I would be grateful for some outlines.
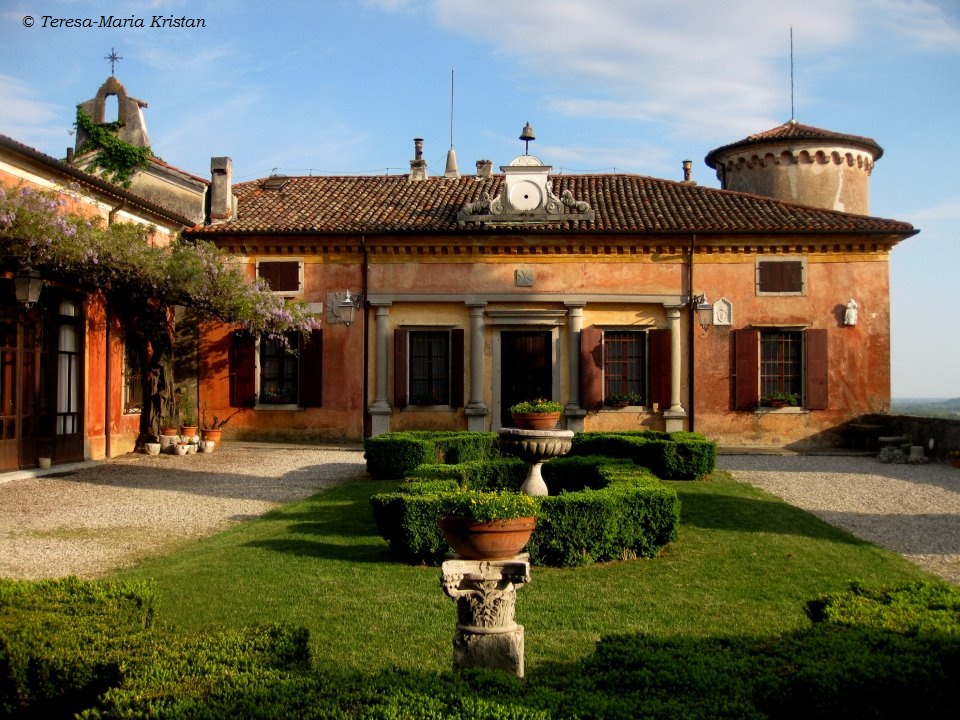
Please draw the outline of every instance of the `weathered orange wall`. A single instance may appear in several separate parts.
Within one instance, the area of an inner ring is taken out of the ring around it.
[[[889,410],[890,395],[889,282],[887,255],[881,253],[842,256],[808,255],[806,297],[757,297],[754,286],[754,254],[732,259],[696,258],[694,285],[697,292],[705,292],[712,302],[724,296],[733,303],[733,326],[713,327],[704,333],[697,327],[694,344],[696,371],[694,429],[726,445],[836,444],[840,424],[860,414]],[[733,411],[734,358],[732,329],[789,325],[826,329],[829,362],[827,411]],[[844,307],[851,297],[860,305],[857,326],[843,326]]]

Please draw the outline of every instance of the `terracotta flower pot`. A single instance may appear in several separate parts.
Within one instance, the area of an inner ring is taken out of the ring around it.
[[[519,554],[531,537],[537,520],[533,517],[525,517],[480,523],[466,517],[444,517],[439,520],[439,526],[447,542],[453,550],[465,559],[495,559],[511,557]]]
[[[519,429],[536,430],[551,430],[555,428],[560,416],[560,412],[553,412],[551,413],[533,413],[515,414],[511,415],[514,426]]]
[[[170,436],[175,436],[179,435],[178,428],[176,427],[162,427],[160,430],[160,435],[169,437]]]
[[[201,432],[202,439],[206,441],[213,441],[215,447],[219,447],[221,443],[222,433],[222,429],[203,429]]]
[[[198,426],[194,425],[182,425],[180,428],[180,435],[184,436],[191,437],[198,435]]]

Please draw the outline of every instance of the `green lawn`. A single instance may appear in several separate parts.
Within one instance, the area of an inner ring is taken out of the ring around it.
[[[518,592],[517,620],[526,627],[526,659],[528,676],[549,663],[569,663],[589,656],[600,636],[637,632],[666,639],[775,635],[806,626],[805,603],[823,593],[844,589],[853,578],[870,585],[894,585],[928,575],[898,556],[861,541],[719,471],[707,482],[669,482],[680,496],[683,509],[679,537],[655,559],[609,563],[574,569],[533,568],[532,582]],[[439,589],[439,567],[413,567],[393,562],[371,519],[368,497],[394,487],[393,481],[360,481],[341,486],[120,573],[116,577],[155,580],[160,595],[159,620],[184,630],[286,621],[308,627],[315,660],[320,668],[373,671],[395,667],[419,671],[440,671],[449,669],[456,607]]]

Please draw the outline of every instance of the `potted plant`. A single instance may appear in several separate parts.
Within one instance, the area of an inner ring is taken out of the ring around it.
[[[439,526],[447,542],[454,551],[466,559],[490,559],[511,557],[519,553],[528,542],[535,526],[538,502],[534,497],[517,492],[491,492],[460,490],[447,496],[444,501]]]
[[[198,428],[194,403],[192,398],[189,392],[178,391],[176,398],[176,403],[179,413],[181,421],[180,430],[180,435],[193,436],[198,434]]]
[[[947,462],[952,466],[956,468],[960,468],[960,450],[951,450],[946,453]]]
[[[781,391],[768,394],[762,399],[765,406],[777,408],[799,405],[799,395],[795,393]]]
[[[603,400],[608,407],[619,408],[624,408],[628,406],[638,406],[642,405],[642,397],[639,393],[631,392],[626,393],[610,395]]]
[[[524,401],[511,406],[510,410],[514,426],[521,429],[542,430],[549,430],[554,428],[562,412],[563,407],[561,403],[543,398],[537,398],[532,400]]]
[[[201,436],[203,441],[212,441],[215,447],[220,446],[222,439],[222,429],[233,417],[242,411],[242,409],[236,410],[229,415],[221,418],[216,415],[212,415],[212,420],[207,421],[206,406],[201,406]]]

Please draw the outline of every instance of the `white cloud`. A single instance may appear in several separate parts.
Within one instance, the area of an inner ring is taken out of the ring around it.
[[[790,114],[790,29],[792,25],[798,64],[803,63],[805,87],[815,87],[819,75],[835,72],[836,55],[854,53],[866,42],[881,42],[873,33],[878,28],[915,39],[932,38],[944,13],[925,0],[809,0],[801,4],[763,0],[729,0],[715,3],[698,0],[592,0],[523,0],[435,0],[433,7],[437,22],[444,28],[492,44],[501,55],[513,59],[517,73],[534,79],[555,110],[601,118],[627,118],[664,125],[677,137],[723,141],[783,122]]]
[[[7,75],[0,74],[0,132],[28,145],[38,145],[61,138],[64,145],[71,144],[69,133],[73,116],[72,112],[52,103],[44,102],[36,99],[37,93],[23,82]]]

